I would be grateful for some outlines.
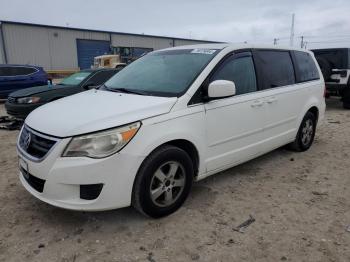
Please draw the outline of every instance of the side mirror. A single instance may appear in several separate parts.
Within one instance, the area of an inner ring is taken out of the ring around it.
[[[208,87],[208,98],[221,98],[233,96],[236,94],[236,89],[235,85],[233,81],[221,80],[216,80],[212,82],[211,82]]]
[[[90,81],[86,82],[83,86],[83,89],[87,90],[91,89],[95,87],[95,83],[94,83]]]

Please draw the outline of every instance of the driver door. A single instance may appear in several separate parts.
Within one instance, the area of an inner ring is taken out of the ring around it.
[[[216,80],[223,80],[234,81],[236,88],[236,95],[231,97],[212,100],[205,104],[206,117],[207,155],[206,162],[207,172],[224,169],[249,159],[261,153],[261,144],[263,139],[264,125],[266,116],[264,102],[261,98],[261,94],[257,90],[257,81],[251,52],[244,52],[242,53],[234,54],[226,58],[212,75],[209,80],[210,83]]]

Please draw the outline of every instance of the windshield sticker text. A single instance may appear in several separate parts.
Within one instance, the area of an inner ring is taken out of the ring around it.
[[[191,53],[196,54],[205,54],[210,55],[214,54],[216,50],[210,49],[193,49],[191,52]]]

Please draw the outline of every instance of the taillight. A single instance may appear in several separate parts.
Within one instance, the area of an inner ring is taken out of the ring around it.
[[[326,98],[327,93],[326,86],[324,86],[324,93],[323,97]]]

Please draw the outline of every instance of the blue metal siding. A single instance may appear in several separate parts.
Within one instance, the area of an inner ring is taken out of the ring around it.
[[[94,57],[110,53],[110,43],[109,41],[89,40],[77,39],[77,46],[78,62],[78,66],[82,69],[86,69],[90,68],[93,63],[93,59]]]

